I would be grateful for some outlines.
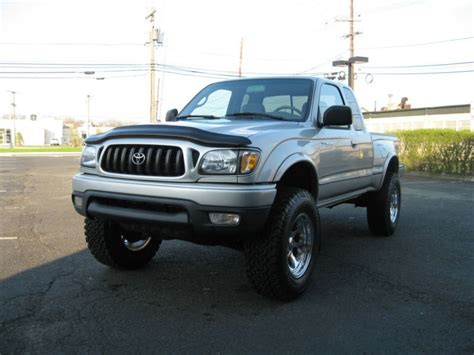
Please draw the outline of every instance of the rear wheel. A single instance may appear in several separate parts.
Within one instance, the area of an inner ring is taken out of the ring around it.
[[[370,231],[377,236],[391,236],[395,231],[399,221],[401,204],[401,191],[400,182],[397,174],[387,172],[382,188],[378,192],[373,192],[368,195],[367,218]]]
[[[251,284],[260,294],[281,300],[286,301],[296,298],[307,288],[320,248],[320,227],[319,216],[314,199],[308,191],[292,188],[279,192],[270,216],[265,235],[247,243],[245,249],[247,264],[247,275]]]
[[[160,246],[161,240],[153,237],[145,233],[127,231],[120,229],[118,225],[110,221],[104,220],[100,218],[85,218],[85,231],[86,241],[89,248],[94,257],[100,262],[108,266],[116,268],[136,269],[145,265],[154,257]]]

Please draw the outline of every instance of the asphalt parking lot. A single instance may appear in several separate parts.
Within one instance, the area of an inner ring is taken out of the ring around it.
[[[204,247],[182,242],[165,242],[150,266],[138,271],[118,271],[109,269],[96,262],[86,249],[83,237],[83,219],[73,211],[70,200],[71,178],[78,166],[79,157],[0,157],[0,354],[19,353],[149,352],[224,353],[474,353],[474,183],[405,176],[402,181],[403,196],[401,222],[395,237],[378,239],[369,235],[364,210],[346,206],[322,210],[323,249],[311,286],[301,299],[286,304],[265,299],[253,292],[245,277],[243,256],[235,251],[219,247]]]

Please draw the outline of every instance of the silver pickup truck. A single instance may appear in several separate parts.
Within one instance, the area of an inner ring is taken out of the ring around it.
[[[244,251],[247,262],[247,274],[251,284],[259,293],[281,300],[290,300],[301,294],[307,286],[321,246],[319,208],[349,203],[366,208],[369,230],[376,236],[389,236],[393,234],[399,221],[401,198],[399,177],[398,139],[392,136],[368,133],[352,89],[338,83],[314,77],[278,77],[227,81],[211,84],[198,93],[181,112],[174,110],[167,112],[166,123],[120,127],[88,138],[82,155],[80,173],[74,176],[72,199],[75,210],[85,217],[85,234],[88,247],[98,261],[112,267],[131,269],[143,266],[154,257],[163,240],[180,239],[202,244],[227,246]]]

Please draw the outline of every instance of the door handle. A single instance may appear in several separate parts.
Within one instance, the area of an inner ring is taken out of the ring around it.
[[[321,141],[320,144],[322,145],[329,146],[327,145],[332,145],[335,143],[332,141]]]
[[[351,145],[354,149],[355,148],[358,146],[358,142],[353,140],[351,141]]]

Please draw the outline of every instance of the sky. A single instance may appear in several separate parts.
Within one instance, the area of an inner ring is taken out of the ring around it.
[[[164,33],[164,44],[156,49],[156,61],[165,68],[157,73],[160,80],[159,101],[159,115],[162,119],[168,109],[181,109],[204,85],[236,76],[238,72],[240,43],[243,37],[243,76],[304,74],[317,75],[342,70],[331,66],[333,60],[349,57],[349,40],[344,38],[348,31],[349,0],[285,0],[199,0],[114,0],[0,0],[0,116],[11,113],[11,90],[16,92],[17,114],[85,119],[87,114],[86,96],[91,94],[90,113],[92,121],[114,119],[147,122],[149,118],[150,80],[146,64],[150,62],[150,48],[146,45],[150,24],[145,18],[152,7],[157,8],[156,24]],[[355,38],[355,55],[369,57],[369,63],[357,66],[355,89],[360,105],[369,110],[386,106],[390,94],[396,104],[405,95],[414,107],[464,104],[474,102],[474,41],[472,0],[401,0],[371,1],[354,0],[355,30],[362,33]],[[87,76],[83,71],[95,71]]]

